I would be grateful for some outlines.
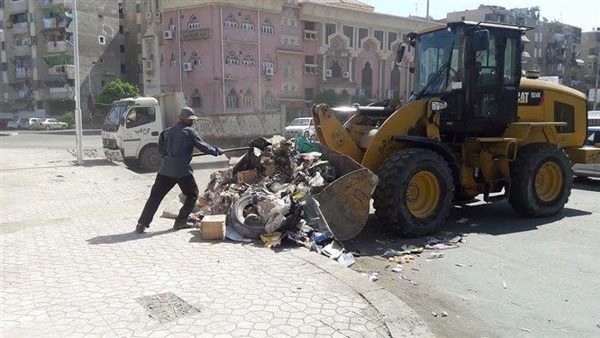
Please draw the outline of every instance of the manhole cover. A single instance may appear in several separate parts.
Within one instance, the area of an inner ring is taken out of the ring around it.
[[[162,323],[171,321],[190,314],[198,313],[199,311],[171,292],[158,294],[134,299],[147,310],[152,318]]]

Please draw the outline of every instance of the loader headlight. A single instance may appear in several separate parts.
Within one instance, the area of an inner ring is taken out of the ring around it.
[[[447,108],[448,105],[447,102],[441,101],[435,101],[431,103],[431,109],[434,111],[439,111],[444,109]]]

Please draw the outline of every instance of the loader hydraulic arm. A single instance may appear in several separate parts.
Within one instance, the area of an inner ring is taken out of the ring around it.
[[[359,147],[339,120],[327,104],[318,104],[313,107],[313,118],[315,125],[315,129],[320,143],[325,145],[331,149],[348,156],[359,163],[361,163],[364,153]]]

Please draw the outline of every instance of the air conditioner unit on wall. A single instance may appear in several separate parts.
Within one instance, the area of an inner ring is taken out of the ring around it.
[[[174,38],[174,34],[173,31],[169,30],[166,31],[165,30],[163,35],[164,39],[172,39]]]
[[[349,78],[349,74],[350,76],[349,72],[343,72],[343,78]]]
[[[332,70],[330,69],[326,69],[325,72],[325,76],[328,77],[332,77]]]
[[[269,76],[273,76],[274,74],[274,69],[272,67],[269,67],[265,68],[265,74]]]
[[[183,69],[184,71],[188,71],[188,72],[193,70],[193,66],[192,63],[188,62],[187,63],[183,63]]]

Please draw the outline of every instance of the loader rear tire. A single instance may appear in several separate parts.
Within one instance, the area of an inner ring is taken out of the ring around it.
[[[373,196],[376,217],[402,236],[409,237],[416,237],[428,235],[439,229],[444,223],[453,204],[454,186],[451,171],[446,161],[437,153],[428,149],[408,148],[395,153],[386,160],[378,173],[379,183]]]
[[[526,217],[543,217],[553,215],[563,209],[570,195],[573,183],[573,171],[569,158],[562,148],[549,143],[537,143],[524,146],[519,150],[517,158],[510,166],[511,176],[511,184],[509,202],[515,211]]]

